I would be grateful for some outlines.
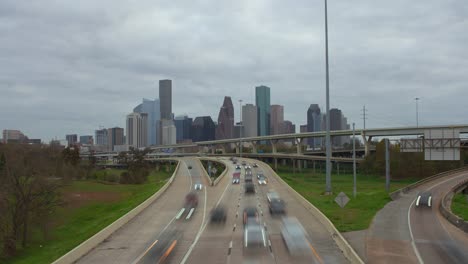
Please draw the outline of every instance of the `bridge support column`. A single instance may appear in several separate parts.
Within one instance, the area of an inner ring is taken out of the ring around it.
[[[277,165],[278,161],[277,163],[277,159],[275,156],[274,161],[274,170],[277,171],[278,170],[277,167],[278,163]]]
[[[256,154],[257,152],[258,154],[257,149],[257,142],[253,141],[251,143],[252,149],[252,153]]]
[[[365,151],[365,157],[369,155],[370,153],[370,149],[371,143],[370,145],[372,138],[372,136],[369,136],[367,139],[364,133],[361,134],[361,135],[363,139]]]
[[[298,159],[297,162],[298,171],[301,173],[302,171],[302,166],[301,165],[302,161]]]
[[[282,165],[285,166],[287,165],[287,163],[286,159],[282,159],[281,162],[282,160]]]
[[[292,160],[293,170],[293,174],[297,173],[296,172],[296,163],[294,159],[290,159]]]
[[[340,175],[340,169],[339,162],[336,162],[337,172],[338,175]]]
[[[239,154],[240,152],[240,144],[239,143],[235,143],[235,154]]]
[[[296,138],[295,141],[297,150],[297,154],[302,154],[302,144],[303,138]]]
[[[277,153],[277,146],[278,140],[270,140],[270,142],[272,146],[272,153],[275,154]]]
[[[216,147],[214,146],[216,145],[212,145],[210,146],[211,154],[215,154]]]
[[[303,161],[304,165],[304,169],[307,169],[308,167],[308,161],[306,160]]]

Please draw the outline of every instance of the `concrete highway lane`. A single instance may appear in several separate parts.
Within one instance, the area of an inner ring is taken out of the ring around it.
[[[420,186],[408,194],[403,195],[400,199],[391,202],[378,212],[372,223],[367,236],[367,258],[369,263],[468,263],[468,236],[445,220],[438,210],[442,198],[457,182],[468,178],[468,172],[459,172]],[[415,199],[420,191],[431,191],[433,199],[432,208],[422,207],[415,208]]]

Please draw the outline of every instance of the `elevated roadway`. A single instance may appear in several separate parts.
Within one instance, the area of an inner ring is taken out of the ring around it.
[[[367,234],[367,258],[370,263],[450,263],[468,263],[468,235],[452,225],[440,214],[439,206],[443,197],[455,185],[462,180],[468,179],[468,170],[451,174],[427,183],[402,196],[398,200],[388,203],[375,217]],[[415,201],[417,194],[422,191],[431,191],[433,198],[433,208],[416,208]]]

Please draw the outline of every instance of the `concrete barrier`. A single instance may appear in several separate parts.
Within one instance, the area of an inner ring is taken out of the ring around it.
[[[439,209],[442,215],[451,223],[458,228],[466,233],[468,233],[468,222],[456,215],[451,211],[451,203],[454,195],[460,192],[468,186],[468,180],[464,180],[453,187],[450,192],[447,193],[443,198],[441,203],[440,204]]]
[[[426,178],[409,185],[395,191],[389,194],[392,200],[396,200],[400,198],[402,194],[405,194],[409,192],[415,188],[421,185],[426,183],[443,177],[454,173],[463,171],[468,170],[467,166],[460,168],[443,172]]]
[[[91,237],[52,263],[55,264],[66,264],[75,262],[85,255],[94,248],[120,228],[131,220],[145,209],[162,195],[166,191],[173,181],[178,171],[181,162],[179,160],[177,165],[173,174],[169,180],[154,194],[142,203],[124,215],[102,230]]]
[[[227,163],[214,158],[199,158],[200,161],[204,160],[206,161],[210,161],[214,162],[221,163],[226,166],[225,167],[225,168],[221,174],[217,178],[215,181],[212,181],[202,163],[201,165],[209,182],[211,186],[216,186],[223,177],[224,177],[226,173],[227,175],[228,167]]]
[[[296,198],[309,212],[313,214],[324,227],[328,232],[342,252],[347,259],[352,263],[365,264],[359,256],[347,241],[336,228],[330,220],[317,208],[291,187],[280,177],[276,173],[269,165],[259,161],[257,161],[267,167],[271,174],[277,179],[285,185],[288,189]]]

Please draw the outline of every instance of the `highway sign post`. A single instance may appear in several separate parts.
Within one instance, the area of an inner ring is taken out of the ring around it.
[[[343,192],[340,192],[335,199],[335,202],[343,209],[350,200],[348,196]],[[342,210],[341,221],[341,225],[343,225],[344,211],[345,210]]]

